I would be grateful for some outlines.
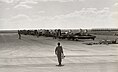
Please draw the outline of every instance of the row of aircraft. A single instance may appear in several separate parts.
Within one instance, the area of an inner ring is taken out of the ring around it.
[[[47,29],[41,29],[39,30],[18,30],[19,35],[20,34],[27,35],[31,35],[39,37],[39,36],[52,37],[55,39],[57,38],[62,39],[74,40],[85,39],[91,39],[93,40],[97,37],[88,33],[87,29],[85,30],[83,30],[81,29],[75,32],[72,30],[67,30],[55,29],[51,30]]]

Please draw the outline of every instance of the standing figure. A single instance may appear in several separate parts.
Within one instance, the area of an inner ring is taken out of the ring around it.
[[[59,41],[58,44],[56,45],[58,45],[55,50],[55,54],[57,55],[59,65],[57,66],[62,66],[61,61],[62,63],[62,54],[64,57],[63,50],[62,45],[61,47]]]
[[[21,39],[21,31],[19,29],[18,32],[19,39]]]
[[[56,28],[53,33],[53,39],[56,39],[57,37],[57,33]]]
[[[57,32],[57,37],[60,37],[61,35],[61,29],[58,29]]]

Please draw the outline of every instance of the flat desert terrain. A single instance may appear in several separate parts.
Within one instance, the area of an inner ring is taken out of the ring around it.
[[[96,42],[98,42],[103,39],[108,39],[113,40],[117,38],[118,38],[117,36],[113,36],[97,35],[97,37],[94,41],[92,40],[86,40],[88,39],[76,41],[64,40],[54,39],[50,37],[44,37],[42,36],[38,38],[36,36],[26,35],[22,35],[22,37],[20,41],[18,38],[18,34],[16,33],[0,33],[0,72],[118,72],[118,44],[114,44],[104,45],[106,44],[98,45],[87,45],[83,43]],[[65,66],[59,67],[55,66],[58,64],[56,56],[54,53],[55,47],[57,46],[57,42],[61,42],[62,48],[63,46],[65,56],[66,56],[62,63]]]

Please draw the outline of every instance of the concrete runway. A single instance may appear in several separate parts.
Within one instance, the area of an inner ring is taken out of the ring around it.
[[[90,42],[94,42],[91,40],[83,40],[75,41],[61,40],[55,39],[48,37],[40,37],[38,38],[34,36],[24,35],[22,35],[22,39],[20,40],[18,39],[18,35],[14,33],[1,33],[0,36],[0,72],[118,72],[118,44],[104,45],[86,45],[82,43]],[[66,56],[64,60],[63,61],[64,66],[60,67],[55,66],[58,64],[57,61],[54,51],[57,42],[61,42],[61,44],[63,47],[65,55]],[[100,37],[96,39],[95,42],[99,41],[101,37]]]

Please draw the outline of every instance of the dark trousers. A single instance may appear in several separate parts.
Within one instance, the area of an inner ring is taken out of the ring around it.
[[[21,39],[21,35],[19,33],[19,39]]]
[[[59,65],[61,65],[62,59],[61,58],[61,54],[58,54],[57,56]]]

